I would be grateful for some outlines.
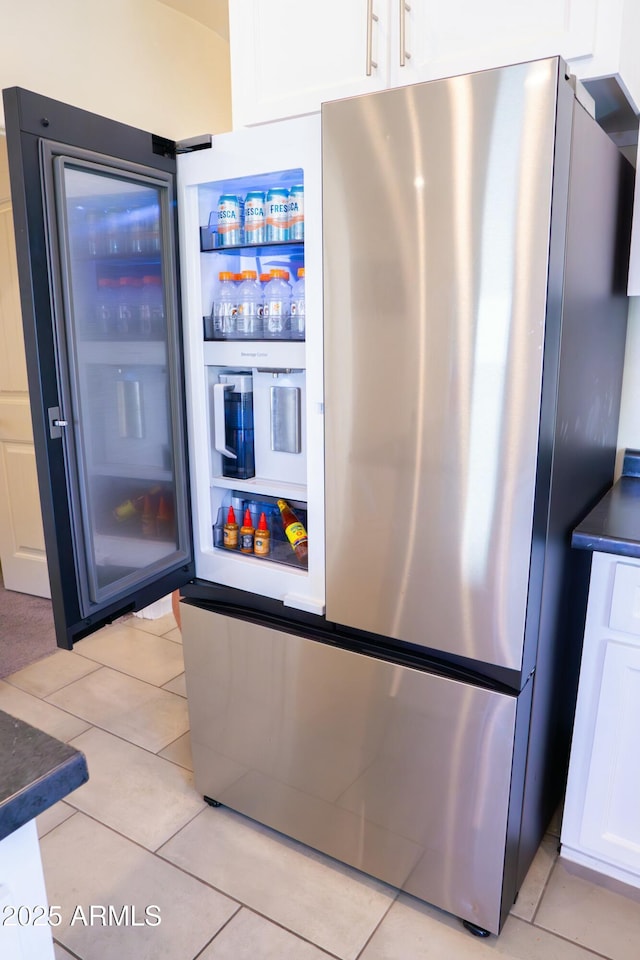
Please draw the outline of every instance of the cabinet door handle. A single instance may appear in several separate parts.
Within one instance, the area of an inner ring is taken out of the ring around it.
[[[367,5],[367,42],[366,47],[367,51],[366,60],[366,75],[371,76],[373,68],[377,69],[378,63],[372,59],[373,31],[373,23],[378,21],[378,16],[373,10],[373,0],[368,0]]]
[[[406,13],[411,11],[411,6],[404,0],[399,0],[399,34],[400,56],[399,63],[400,67],[404,67],[407,60],[411,59],[411,54],[406,49]]]

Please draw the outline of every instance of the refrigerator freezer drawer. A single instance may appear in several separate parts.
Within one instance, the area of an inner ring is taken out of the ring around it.
[[[182,625],[196,787],[202,794],[431,903],[494,932],[499,930],[517,700],[505,695],[183,604]]]

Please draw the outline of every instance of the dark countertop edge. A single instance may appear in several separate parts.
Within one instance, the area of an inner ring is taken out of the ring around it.
[[[619,479],[573,531],[571,542],[572,547],[595,552],[602,552],[636,559],[640,559],[640,450],[626,449],[624,455],[622,473]]]
[[[87,781],[89,777],[86,757],[78,750],[76,755],[68,758],[0,804],[0,841],[43,812]]]
[[[640,559],[640,542],[620,539],[604,535],[596,536],[576,529],[572,535],[571,546],[577,549],[582,549],[594,552],[608,553],[632,558]]]
[[[18,718],[0,710],[0,841],[51,807],[89,779],[89,775],[86,758],[82,752]]]

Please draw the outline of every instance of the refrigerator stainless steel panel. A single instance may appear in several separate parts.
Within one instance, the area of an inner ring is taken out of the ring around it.
[[[323,105],[324,301],[325,305],[327,618],[339,623],[462,656],[517,669],[521,666],[533,523],[553,176],[558,60],[553,59],[418,85]]]
[[[196,786],[200,793],[483,927],[498,932],[516,716],[518,698],[374,658],[183,604],[182,616],[187,687]],[[520,698],[530,696],[530,683]]]

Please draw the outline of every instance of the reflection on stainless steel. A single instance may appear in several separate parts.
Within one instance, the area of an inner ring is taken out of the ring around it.
[[[461,913],[488,927],[498,924],[517,698],[360,655],[186,606],[182,611],[194,769],[199,792],[324,851],[454,913]]]
[[[327,470],[327,612],[331,620],[511,668],[520,668],[527,593],[538,437],[555,125],[556,68],[552,60],[330,104],[323,113],[324,201],[328,221],[325,246],[326,367],[327,463],[347,463],[349,470]]]

